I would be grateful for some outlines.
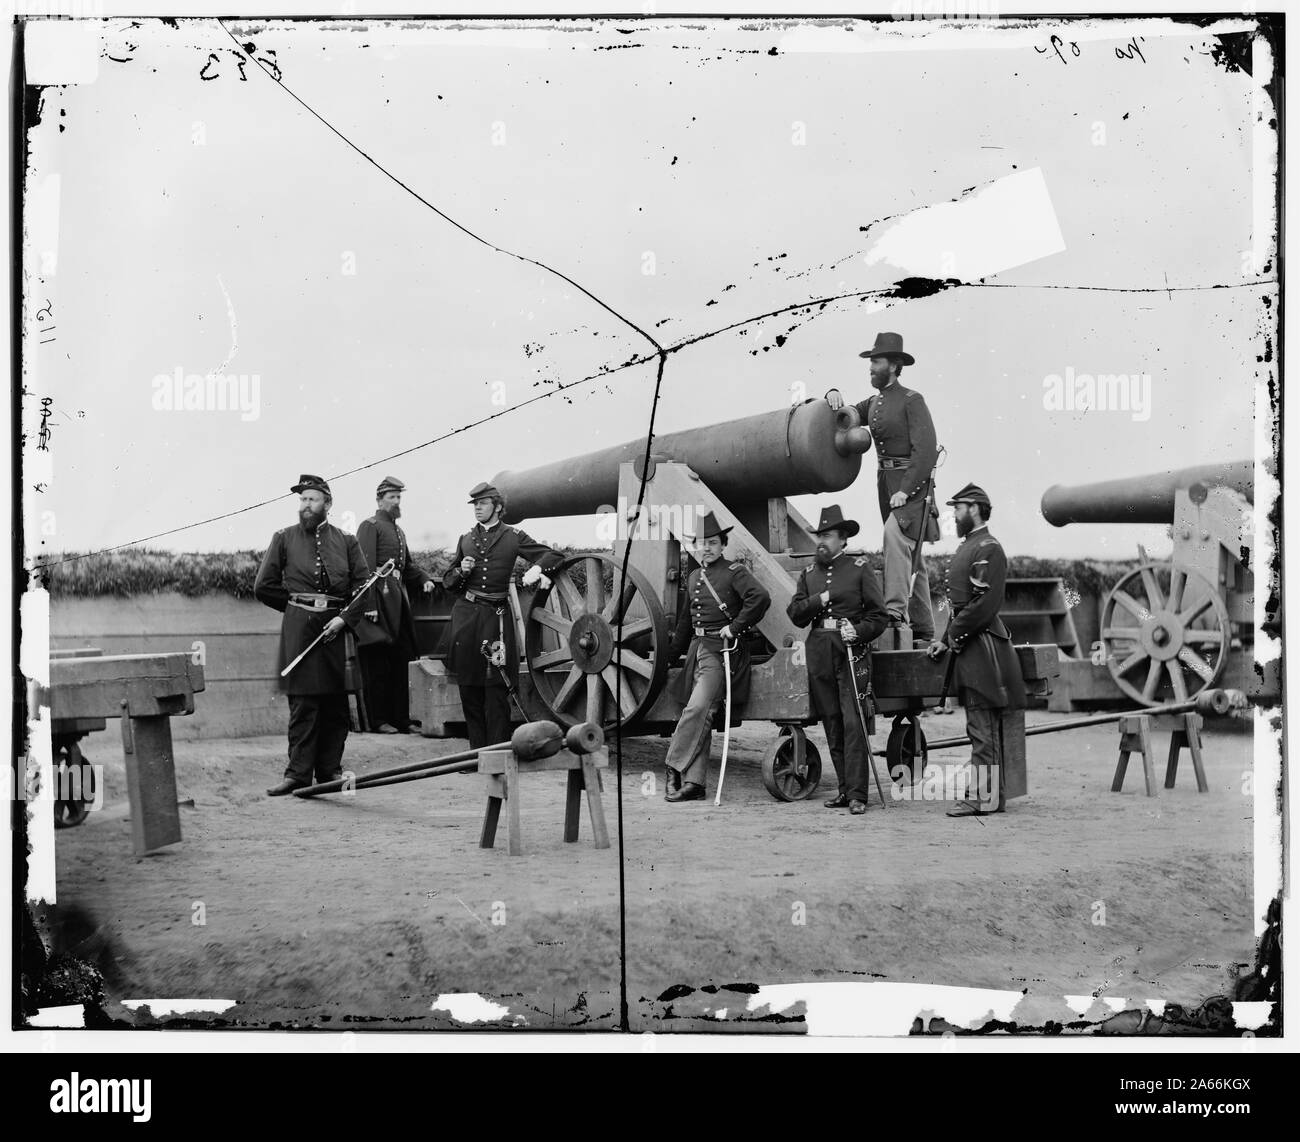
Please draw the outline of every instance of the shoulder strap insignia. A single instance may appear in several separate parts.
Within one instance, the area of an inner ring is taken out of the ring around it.
[[[869,561],[865,556],[855,558],[854,565],[858,567],[862,567],[867,565]]]
[[[730,564],[729,569],[734,571],[737,570],[743,570],[747,569],[742,562],[737,561]]]

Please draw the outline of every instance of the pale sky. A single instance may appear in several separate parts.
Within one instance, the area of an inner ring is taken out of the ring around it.
[[[903,380],[924,394],[949,457],[938,484],[942,499],[972,479],[992,495],[995,531],[1012,554],[1130,558],[1140,541],[1160,551],[1162,528],[1046,525],[1037,508],[1046,487],[1253,456],[1256,368],[1276,291],[1250,261],[1274,169],[1251,126],[1259,79],[1215,65],[1206,31],[1164,20],[1070,25],[1080,55],[1043,53],[1051,28],[947,30],[913,24],[804,26],[694,19],[680,22],[441,26],[378,22],[235,24],[237,39],[274,52],[286,86],[411,188],[488,241],[553,266],[666,343],[807,299],[886,286],[897,276],[864,262],[867,223],[950,200],[1019,171],[1040,169],[1065,248],[989,279],[1018,289],[963,288],[869,312],[860,301],[837,303],[802,325],[787,315],[699,343],[669,357],[656,424],[664,432],[747,416],[835,386],[856,401],[869,393],[861,350],[882,330],[900,331],[917,362]],[[251,62],[241,83],[231,38],[212,20],[141,24],[106,21],[89,76],[53,75],[31,143],[27,280],[28,425],[41,395],[54,397],[45,494],[28,496],[29,550],[86,550],[128,541],[285,494],[278,503],[153,542],[179,551],[258,548],[296,516],[287,488],[302,471],[330,477],[478,420],[650,348],[632,329],[558,278],[475,243],[366,162]],[[333,482],[337,522],[366,518],[382,475],[408,483],[403,522],[415,546],[447,546],[471,521],[465,493],[477,481],[644,435],[655,371],[645,364],[547,399],[399,459]],[[1044,380],[1065,373],[1150,375],[1150,415],[1045,408]],[[258,380],[258,413],[156,409],[155,377],[219,369]],[[851,490],[793,501],[806,516],[835,499],[864,525],[863,546],[880,545],[871,457]],[[525,521],[533,536],[560,544],[593,544],[594,519]],[[35,312],[49,302],[56,338],[41,346]],[[1137,34],[1145,62],[1116,55]]]

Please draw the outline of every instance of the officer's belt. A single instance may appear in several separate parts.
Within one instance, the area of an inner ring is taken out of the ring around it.
[[[891,470],[906,469],[911,463],[910,457],[904,458],[899,458],[883,456],[878,456],[878,465],[880,469]]]
[[[292,593],[288,599],[289,604],[307,610],[324,610],[341,606],[344,600],[323,594],[315,593]]]
[[[486,605],[496,606],[506,602],[506,594],[495,595],[469,589],[464,592],[464,598],[470,602]]]
[[[841,622],[846,620],[834,618],[825,618],[818,621],[817,626],[813,629],[822,630],[838,630]]]
[[[696,637],[706,637],[715,638],[720,637],[720,632],[722,628],[711,632],[702,627],[694,627],[693,632]]]

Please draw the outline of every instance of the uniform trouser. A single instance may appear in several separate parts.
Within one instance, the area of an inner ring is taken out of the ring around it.
[[[966,713],[967,733],[971,741],[971,760],[974,787],[972,799],[978,798],[981,808],[989,811],[1005,809],[1005,763],[1004,759],[1005,741],[1004,715],[1012,712],[1005,708],[985,706],[968,702],[965,707]]]
[[[684,782],[705,786],[712,739],[712,723],[719,706],[725,699],[725,665],[721,651],[701,642],[698,647],[691,693],[670,742],[665,761],[667,767],[679,771]]]
[[[831,631],[814,631],[810,637],[829,641],[831,675],[809,673],[809,686],[815,705],[820,716],[838,781],[838,793],[851,800],[868,801],[870,774],[868,760],[868,743],[864,734],[862,722],[855,709],[857,702],[848,654],[840,635]]]
[[[393,644],[374,644],[360,647],[360,658],[364,682],[367,712],[372,730],[385,723],[403,731],[410,721],[408,677],[409,649],[403,639]]]
[[[303,785],[335,779],[340,775],[344,745],[350,726],[350,716],[347,693],[341,692],[311,695],[288,695],[290,715],[288,729],[288,763],[284,775],[285,779]]]
[[[460,685],[459,690],[462,707],[465,717],[470,748],[477,748],[509,741],[512,735],[509,694],[504,686],[474,685]]]
[[[892,619],[901,620],[906,615],[915,640],[931,641],[934,635],[934,622],[932,612],[928,577],[923,564],[909,596],[908,586],[915,544],[905,536],[899,526],[896,513],[891,512],[883,530],[884,573],[884,604]]]

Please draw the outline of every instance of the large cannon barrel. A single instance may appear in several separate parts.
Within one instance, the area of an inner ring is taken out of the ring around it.
[[[838,491],[851,485],[861,469],[861,454],[871,446],[868,431],[857,424],[857,411],[848,406],[837,414],[822,400],[812,400],[784,409],[654,437],[652,453],[657,459],[688,464],[716,495],[732,507],[784,496]],[[616,506],[621,463],[640,461],[645,455],[645,437],[616,446],[526,470],[499,472],[492,482],[506,497],[506,519],[512,522],[547,517],[590,514]]]
[[[1211,464],[1074,486],[1054,485],[1042,495],[1041,510],[1047,521],[1058,527],[1071,523],[1168,523],[1173,522],[1175,491],[1198,483],[1206,487],[1225,486],[1235,489],[1253,503],[1254,461],[1245,460]]]

